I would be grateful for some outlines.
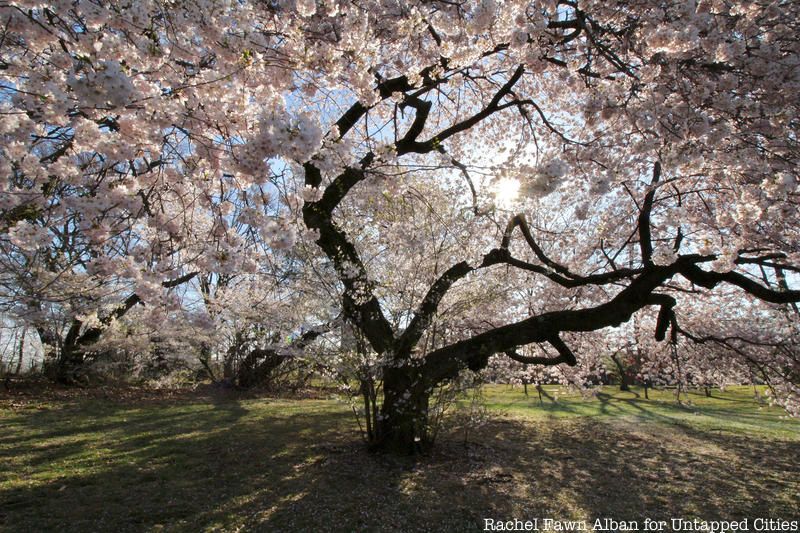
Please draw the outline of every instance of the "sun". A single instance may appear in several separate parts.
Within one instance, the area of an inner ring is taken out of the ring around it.
[[[502,178],[495,183],[492,188],[494,194],[496,205],[501,208],[510,208],[518,200],[521,183],[516,178]]]

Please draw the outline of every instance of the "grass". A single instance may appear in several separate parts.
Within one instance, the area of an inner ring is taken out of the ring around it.
[[[590,400],[550,386],[541,406],[534,388],[526,399],[520,387],[492,386],[485,393],[491,421],[470,433],[466,447],[460,429],[444,435],[433,453],[414,460],[365,453],[348,406],[333,399],[296,400],[210,396],[123,398],[21,399],[11,396],[0,400],[0,528],[9,531],[481,531],[484,518],[530,518],[644,520],[676,517],[710,519],[773,518],[796,519],[800,513],[800,422],[786,418],[780,410],[755,403],[751,389],[741,388],[687,396],[691,404],[677,404],[671,392],[657,391],[646,401],[639,390],[626,394],[607,387]]]
[[[795,440],[800,438],[800,421],[789,418],[782,409],[770,407],[764,403],[764,387],[759,388],[760,402],[755,400],[753,388],[744,386],[731,387],[722,391],[715,389],[708,398],[703,391],[682,392],[678,403],[674,390],[650,390],[647,400],[642,387],[631,387],[631,392],[623,392],[614,387],[605,387],[586,399],[580,392],[555,386],[545,386],[541,403],[535,388],[529,385],[529,397],[524,397],[519,387],[492,385],[487,388],[487,405],[492,410],[536,420],[548,420],[581,417],[597,418],[607,422],[610,418],[668,426],[683,425],[699,430]]]

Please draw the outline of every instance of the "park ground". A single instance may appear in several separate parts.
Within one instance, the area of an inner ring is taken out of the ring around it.
[[[486,423],[478,427],[446,429],[432,452],[418,458],[398,458],[365,452],[350,406],[322,390],[306,398],[283,399],[220,392],[164,393],[96,389],[78,392],[25,390],[0,394],[0,531],[481,531],[485,518],[583,520],[609,517],[616,520],[687,519],[799,518],[800,510],[800,422],[755,399],[752,387],[686,394],[678,404],[672,391],[652,391],[647,400],[640,389],[625,393],[606,386],[590,399],[557,387],[546,387],[541,403],[534,388],[527,399],[520,388],[497,385],[485,389]]]

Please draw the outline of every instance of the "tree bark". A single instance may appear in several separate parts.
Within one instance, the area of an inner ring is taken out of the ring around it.
[[[427,386],[420,371],[407,367],[385,369],[383,383],[383,401],[375,440],[370,447],[374,450],[404,455],[411,455],[425,451],[432,444],[428,424],[428,414],[431,389]]]
[[[269,349],[257,349],[252,350],[244,360],[240,363],[237,374],[237,385],[243,388],[248,388],[259,385],[269,385],[273,371],[289,358],[279,354],[275,350]]]
[[[78,375],[83,367],[84,359],[82,353],[72,347],[62,351],[58,360],[56,369],[55,380],[59,383],[66,385],[74,385],[78,383]]]
[[[45,361],[44,366],[47,376],[58,383],[69,385],[75,383],[75,373],[81,366],[83,362],[83,356],[74,344],[75,336],[70,334],[63,338],[56,332],[50,329],[37,326],[36,330],[44,350]]]

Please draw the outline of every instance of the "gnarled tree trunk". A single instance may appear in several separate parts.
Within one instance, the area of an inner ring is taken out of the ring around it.
[[[385,369],[383,383],[383,400],[374,440],[371,444],[371,449],[400,454],[414,454],[423,451],[432,444],[428,424],[429,401],[432,388],[428,386],[419,370],[406,366],[402,367]]]
[[[269,383],[271,379],[272,374],[282,363],[288,359],[288,356],[278,354],[275,350],[269,349],[259,349],[257,348],[250,351],[246,357],[241,362],[238,368],[236,383],[241,387],[246,388]]]

